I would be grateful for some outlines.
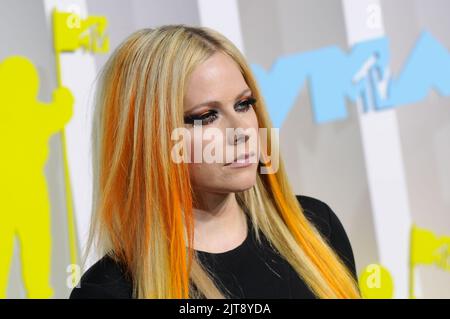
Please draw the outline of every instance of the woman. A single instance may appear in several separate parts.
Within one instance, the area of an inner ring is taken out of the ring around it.
[[[352,250],[346,234],[335,214],[324,202],[307,196],[294,196],[281,161],[273,170],[259,138],[257,152],[250,152],[250,133],[228,134],[227,128],[240,128],[247,132],[271,127],[262,97],[244,57],[228,39],[211,29],[181,25],[168,25],[157,28],[140,30],[128,37],[113,53],[102,71],[94,120],[94,202],[88,248],[95,246],[101,259],[89,268],[71,294],[72,298],[359,298]],[[206,146],[206,140],[194,136],[199,127],[215,129],[223,134],[216,139],[219,153],[232,151],[236,155],[221,162],[192,161],[197,145]],[[188,161],[174,161],[173,151],[176,144],[172,133],[181,127],[194,135],[185,145]],[[277,145],[268,133],[268,145]],[[244,146],[245,152],[237,155],[238,146]]]

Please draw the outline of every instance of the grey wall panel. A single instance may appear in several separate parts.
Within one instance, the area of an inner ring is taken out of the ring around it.
[[[199,18],[197,4],[197,0],[131,0],[127,1],[119,0],[97,0],[87,2],[88,12],[93,15],[101,15],[107,17],[109,23],[108,32],[110,36],[110,52],[122,42],[128,35],[137,30],[143,28],[150,28],[166,24],[177,24],[181,23],[189,25],[199,25]],[[100,69],[110,54],[95,55],[96,66]]]
[[[431,90],[429,96],[422,101],[409,105],[402,106],[397,109],[397,115],[399,126],[412,218],[417,225],[434,231],[438,235],[450,235],[450,166],[450,97],[443,97]],[[431,1],[419,0],[414,1],[402,0],[393,1],[383,0],[382,5],[386,34],[389,38],[392,58],[391,63],[394,76],[400,73],[422,31],[427,30],[443,45],[450,51],[450,23],[448,16],[450,5],[449,1],[435,0]],[[434,267],[420,267],[423,295],[430,298],[435,297],[450,298],[450,277],[448,273]]]

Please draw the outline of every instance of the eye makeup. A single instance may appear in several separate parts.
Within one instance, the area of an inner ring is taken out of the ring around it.
[[[256,99],[252,97],[250,97],[240,102],[235,106],[238,107],[237,111],[240,112],[246,112],[251,106],[255,106],[256,102]]]
[[[209,110],[198,114],[193,114],[184,116],[184,123],[194,125],[196,121],[200,121],[202,125],[207,125],[215,121],[218,117],[218,111],[214,109]],[[235,107],[236,112],[247,112],[251,106],[255,107],[257,100],[252,96],[251,96],[237,103]]]

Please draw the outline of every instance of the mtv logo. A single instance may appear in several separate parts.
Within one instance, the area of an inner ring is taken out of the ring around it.
[[[344,119],[348,116],[346,104],[347,100],[355,102],[360,98],[365,112],[372,110],[383,110],[417,102],[425,98],[431,89],[435,89],[439,94],[446,96],[450,95],[450,53],[429,32],[423,32],[405,64],[401,73],[396,77],[392,76],[389,68],[390,56],[388,39],[384,37],[359,43],[354,46],[348,55],[337,46],[332,46],[313,51],[296,54],[278,59],[268,72],[258,65],[253,64],[252,69],[262,91],[270,115],[275,127],[280,127],[294,103],[302,87],[308,80],[315,122],[319,124]]]

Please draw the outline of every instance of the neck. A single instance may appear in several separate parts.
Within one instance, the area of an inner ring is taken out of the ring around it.
[[[234,193],[219,194],[215,193],[206,193],[202,191],[201,206],[194,208],[194,249],[214,253],[218,253],[230,250],[238,246],[247,237],[247,222],[245,214],[239,205]]]

